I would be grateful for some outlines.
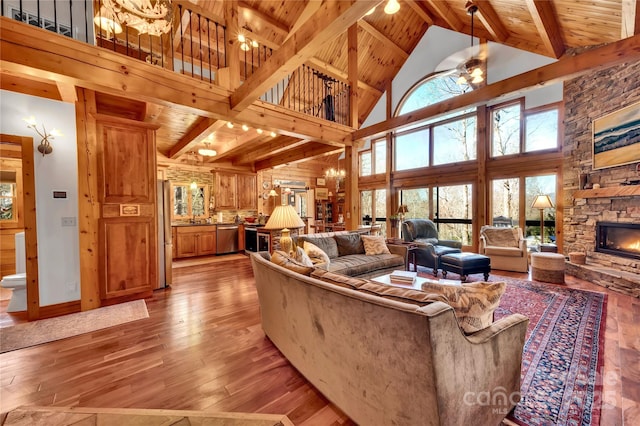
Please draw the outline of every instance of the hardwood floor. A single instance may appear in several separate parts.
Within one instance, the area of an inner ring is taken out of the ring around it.
[[[174,283],[170,289],[156,291],[147,303],[151,318],[64,340],[0,355],[0,413],[22,405],[43,405],[115,408],[153,408],[286,414],[295,425],[325,425],[354,424],[341,411],[331,404],[290,365],[264,335],[261,329],[257,298],[249,259],[241,256],[229,256],[207,263],[194,262],[174,268]],[[605,340],[605,365],[602,373],[604,402],[601,425],[640,425],[640,300],[612,292],[587,282],[567,276],[567,286],[609,294]],[[0,316],[0,324],[21,322],[20,318],[7,321],[3,312]],[[503,275],[527,279],[527,274],[498,272]]]

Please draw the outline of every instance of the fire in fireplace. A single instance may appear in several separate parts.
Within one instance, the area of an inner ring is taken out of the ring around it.
[[[596,227],[596,251],[613,255],[626,257],[640,259],[640,224],[604,222],[597,222]]]

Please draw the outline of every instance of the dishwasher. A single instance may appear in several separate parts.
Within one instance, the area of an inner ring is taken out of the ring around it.
[[[218,225],[216,233],[216,254],[234,253],[238,251],[238,225]]]

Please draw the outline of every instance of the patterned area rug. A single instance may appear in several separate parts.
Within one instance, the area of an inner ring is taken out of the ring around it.
[[[496,320],[514,313],[523,314],[530,319],[523,355],[521,388],[522,399],[515,409],[507,418],[521,425],[529,426],[538,425],[600,425],[600,417],[602,381],[601,373],[604,351],[604,337],[607,301],[607,294],[571,289],[561,285],[526,281],[491,275],[489,281],[506,281],[507,289],[495,314]],[[423,267],[420,275],[430,276]],[[476,281],[483,276],[479,275],[469,278]],[[455,280],[456,275],[446,277]]]
[[[66,338],[106,328],[149,317],[145,301],[141,300],[133,301],[82,312],[65,315],[53,318],[24,323],[0,329],[0,353],[11,351]]]

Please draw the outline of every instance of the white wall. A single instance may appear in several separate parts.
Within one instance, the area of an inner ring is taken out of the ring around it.
[[[436,26],[431,26],[427,31],[394,79],[392,85],[392,110],[395,111],[401,99],[410,88],[424,77],[434,72],[440,63],[449,56],[459,51],[470,47],[470,39],[468,35],[458,33]],[[489,54],[487,62],[487,82],[490,84],[556,61],[553,59],[495,43],[489,43]],[[562,101],[562,82],[529,91],[525,94],[525,103],[527,108]],[[386,96],[382,96],[361,127],[366,127],[381,122],[385,120],[386,103]],[[504,101],[510,98],[501,98],[500,102]],[[476,40],[473,45],[478,45]],[[512,98],[520,97],[517,95]]]
[[[0,90],[0,133],[34,137],[34,162],[36,186],[36,200],[40,301],[41,306],[76,300],[80,299],[79,247],[78,226],[62,226],[62,218],[75,218],[77,225],[78,207],[78,177],[75,114],[74,105],[66,103]],[[63,135],[52,140],[53,153],[43,157],[35,148],[41,139],[34,130],[28,128],[23,119],[32,115],[37,119],[39,129],[44,125],[48,131],[56,127]],[[66,199],[53,199],[53,191],[64,191],[68,194]]]

